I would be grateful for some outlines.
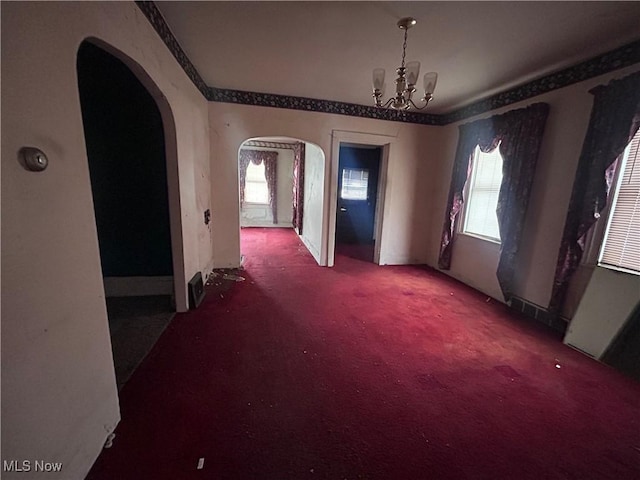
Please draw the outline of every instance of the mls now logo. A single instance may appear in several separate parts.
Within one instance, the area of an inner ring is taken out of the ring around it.
[[[62,462],[47,462],[39,460],[32,461],[28,460],[18,461],[20,460],[9,460],[11,461],[3,460],[3,471],[6,472],[60,472],[62,469]]]

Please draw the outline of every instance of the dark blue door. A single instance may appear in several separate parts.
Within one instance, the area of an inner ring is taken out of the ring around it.
[[[341,146],[339,154],[338,202],[336,226],[336,244],[346,244],[373,245],[378,182],[381,152],[380,148]]]

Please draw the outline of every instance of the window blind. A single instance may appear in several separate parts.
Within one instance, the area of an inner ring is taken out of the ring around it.
[[[612,210],[610,214],[600,257],[600,265],[611,266],[640,273],[640,136],[640,129],[635,135],[625,151],[614,198]]]
[[[472,171],[464,220],[463,232],[478,235],[499,241],[500,237],[496,211],[497,203],[502,180],[502,165],[503,161],[498,148],[489,153],[483,153],[477,146],[472,161]]]

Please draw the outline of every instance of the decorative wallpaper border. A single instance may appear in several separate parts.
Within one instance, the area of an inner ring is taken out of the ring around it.
[[[209,88],[208,101],[231,103],[299,110],[344,115],[367,118],[431,125],[442,125],[442,115],[424,114],[413,112],[403,112],[349,103],[300,97],[225,89]]]
[[[576,83],[632,65],[640,62],[640,39],[633,42],[585,61],[576,65],[566,68],[481,100],[444,115],[444,124],[448,124],[515,103]]]
[[[275,142],[256,140],[251,140],[244,143],[241,148],[250,147],[268,148],[275,149],[288,149],[295,150],[301,142],[290,143],[286,142]]]
[[[576,83],[635,64],[640,62],[640,39],[570,67],[558,71],[489,97],[477,101],[446,114],[425,114],[414,112],[403,112],[349,103],[283,95],[215,88],[207,86],[195,67],[182,49],[159,10],[153,1],[135,1],[136,4],[144,14],[193,83],[208,101],[270,107],[336,114],[365,118],[429,125],[445,125],[509,105]]]
[[[162,14],[153,1],[135,1],[136,4],[143,13],[187,75],[206,99],[209,88],[204,81],[197,70],[184,51],[171,31]]]

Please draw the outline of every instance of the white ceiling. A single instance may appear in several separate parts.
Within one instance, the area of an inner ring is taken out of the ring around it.
[[[395,25],[401,17],[414,16],[418,24],[409,31],[407,61],[416,60],[422,63],[421,75],[429,71],[438,71],[439,81],[429,113],[442,113],[594,56],[640,38],[640,2],[562,2],[439,2],[435,1],[392,2],[156,2],[177,39],[207,84],[214,87],[306,97],[371,105],[371,72],[376,66],[387,70],[387,93],[393,89],[394,71],[400,64],[403,32]]]

